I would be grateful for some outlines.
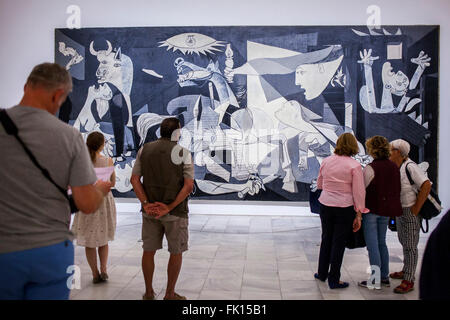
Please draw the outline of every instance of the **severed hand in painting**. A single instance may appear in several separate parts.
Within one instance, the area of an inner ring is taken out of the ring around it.
[[[264,183],[263,179],[260,178],[258,174],[250,174],[249,178],[243,189],[239,192],[238,193],[238,198],[242,198],[248,193],[249,195],[253,195],[258,194],[261,189],[265,191]]]

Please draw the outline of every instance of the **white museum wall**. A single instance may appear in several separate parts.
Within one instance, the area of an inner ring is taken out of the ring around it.
[[[369,16],[366,11],[369,5],[376,5],[381,8],[381,25],[412,25],[419,24],[440,25],[440,102],[439,159],[439,192],[446,208],[450,203],[450,167],[444,164],[450,162],[450,150],[445,142],[450,136],[450,126],[445,126],[445,121],[450,118],[450,110],[448,106],[450,99],[450,90],[446,90],[450,83],[450,60],[445,57],[450,57],[450,0],[317,0],[313,1],[289,0],[147,0],[0,0],[0,59],[1,63],[0,82],[0,107],[10,107],[18,103],[21,97],[24,81],[34,65],[46,61],[54,61],[54,28],[66,28],[66,22],[70,15],[66,11],[70,5],[78,5],[81,10],[81,27],[177,26],[201,25],[199,26],[255,25],[365,25]]]
[[[214,210],[211,210],[211,200],[189,200],[189,214],[225,215],[242,215],[275,216],[318,216],[310,212],[309,204],[306,202],[273,202],[267,201],[261,202],[252,201],[248,202],[243,206],[241,201],[229,201],[225,200],[221,201],[214,201]],[[116,207],[118,212],[137,212],[141,210],[141,205],[138,199],[115,198]]]

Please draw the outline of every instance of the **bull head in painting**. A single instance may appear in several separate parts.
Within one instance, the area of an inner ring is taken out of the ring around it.
[[[96,73],[99,83],[104,83],[108,82],[114,84],[118,89],[127,94],[130,94],[133,75],[132,61],[129,57],[121,53],[121,48],[113,50],[111,43],[106,41],[108,46],[106,50],[100,50],[96,51],[94,48],[94,44],[93,40],[90,44],[90,53],[95,56],[96,56],[99,63]]]

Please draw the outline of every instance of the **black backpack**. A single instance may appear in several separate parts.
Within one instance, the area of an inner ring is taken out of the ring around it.
[[[421,224],[421,228],[424,233],[427,233],[429,229],[429,220],[434,217],[438,216],[442,210],[441,202],[437,193],[432,187],[429,194],[422,207],[419,213],[421,217],[425,220],[426,224],[426,231],[423,227]],[[412,162],[406,164],[405,171],[409,181],[412,186],[415,184],[407,167]]]

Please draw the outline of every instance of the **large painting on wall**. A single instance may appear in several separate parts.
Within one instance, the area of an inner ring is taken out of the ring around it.
[[[360,143],[360,153],[355,157],[364,165],[371,160],[365,151],[365,140],[374,135],[383,135],[390,140],[401,138],[411,142],[411,159],[419,163],[433,181],[437,181],[439,26],[387,26],[380,29],[369,29],[365,26],[232,26],[228,27],[161,27],[55,29],[55,61],[70,70],[74,85],[67,104],[59,111],[59,117],[79,129],[85,137],[92,131],[101,131],[107,139],[104,153],[114,159],[117,178],[114,195],[120,197],[135,197],[129,180],[137,152],[144,143],[159,139],[159,124],[167,117],[178,117],[182,124],[180,144],[191,152],[195,167],[195,199],[211,199],[290,201],[306,201],[313,186],[322,160],[333,153],[338,136],[345,132],[353,132]]]

